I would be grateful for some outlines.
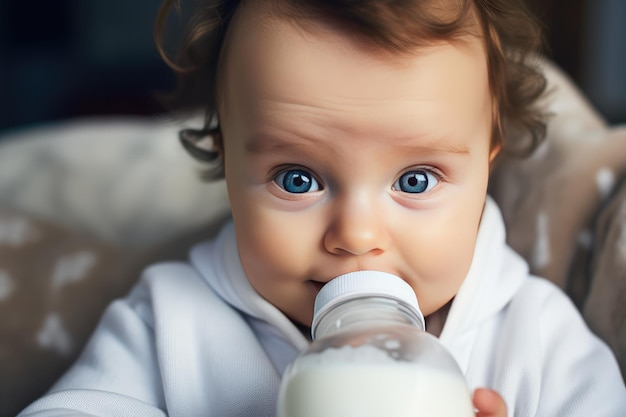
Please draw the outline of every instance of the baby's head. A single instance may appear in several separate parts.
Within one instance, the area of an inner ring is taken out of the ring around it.
[[[199,95],[208,107],[209,119],[216,118],[220,130],[213,132],[224,167],[242,265],[252,286],[266,299],[296,321],[310,326],[314,298],[324,282],[349,271],[369,269],[393,273],[405,279],[415,290],[425,316],[439,310],[454,297],[469,269],[486,194],[490,163],[503,145],[505,129],[526,130],[536,139],[542,134],[541,114],[531,106],[544,89],[543,78],[525,64],[527,41],[535,37],[531,20],[509,1],[403,0],[388,1],[252,0],[240,2],[212,2],[193,28],[197,42],[190,42],[187,49],[200,57],[193,62],[201,79]]]

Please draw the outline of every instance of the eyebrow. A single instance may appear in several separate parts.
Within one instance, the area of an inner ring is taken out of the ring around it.
[[[404,148],[408,152],[428,153],[441,154],[450,154],[467,155],[470,153],[469,149],[465,146],[446,142],[438,143],[434,140],[433,142],[421,145],[414,145],[402,143],[395,145],[399,148]]]
[[[271,136],[260,134],[255,134],[247,142],[245,147],[247,152],[255,154],[263,153],[274,152],[286,149],[291,149],[306,146],[315,146],[314,140],[309,139],[298,136],[298,143],[275,136]]]
[[[246,144],[246,151],[254,154],[276,152],[287,149],[316,146],[315,140],[300,136],[297,143],[275,136],[262,135],[258,134],[252,137]],[[389,146],[393,146],[397,149],[404,148],[406,152],[442,154],[451,154],[466,155],[470,153],[469,149],[466,146],[450,143],[443,140],[434,140],[426,144],[414,145],[409,143],[415,137],[395,138]]]

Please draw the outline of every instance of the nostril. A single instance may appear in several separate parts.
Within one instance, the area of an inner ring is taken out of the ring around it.
[[[375,256],[383,254],[385,252],[382,248],[375,246],[371,247],[359,249],[361,248],[351,248],[335,247],[328,251],[333,254],[339,256],[351,256],[358,257],[367,255],[370,256]]]

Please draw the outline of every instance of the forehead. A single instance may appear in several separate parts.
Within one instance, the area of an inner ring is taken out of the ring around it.
[[[470,36],[453,43],[437,43],[402,54],[375,50],[348,34],[322,22],[307,21],[305,26],[257,5],[261,2],[244,2],[234,18],[226,38],[221,64],[219,109],[222,114],[230,110],[257,112],[261,102],[286,103],[323,107],[331,111],[370,108],[374,115],[377,107],[391,103],[404,109],[418,103],[427,104],[433,111],[442,106],[467,117],[469,108],[472,114],[479,115],[489,106],[489,93],[487,63],[482,39]]]

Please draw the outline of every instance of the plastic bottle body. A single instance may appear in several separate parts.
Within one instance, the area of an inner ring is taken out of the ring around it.
[[[457,364],[436,338],[423,330],[423,316],[404,301],[384,293],[362,295],[341,301],[321,312],[323,317],[314,322],[314,342],[290,366],[283,377],[278,404],[278,417],[401,417],[405,416],[444,417],[466,417],[474,416],[470,395]]]

